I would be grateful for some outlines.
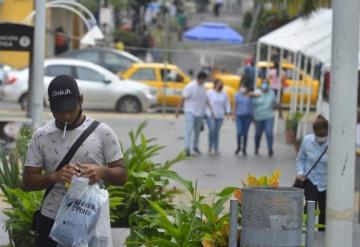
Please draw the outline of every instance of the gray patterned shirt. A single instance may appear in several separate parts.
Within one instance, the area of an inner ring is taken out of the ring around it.
[[[53,121],[38,129],[34,134],[31,140],[28,150],[26,162],[25,166],[41,167],[48,173],[56,170],[57,167],[67,152],[76,140],[94,120],[86,116],[84,123],[75,129],[66,131],[65,139],[63,136],[63,131],[57,128],[54,121]],[[89,163],[101,165],[105,165],[123,158],[120,147],[119,141],[116,135],[108,125],[101,123],[89,137],[84,142],[79,148],[72,159],[70,163],[80,162],[83,163]],[[41,213],[50,218],[55,219],[61,201],[67,190],[63,183],[57,183],[48,195],[42,205]]]

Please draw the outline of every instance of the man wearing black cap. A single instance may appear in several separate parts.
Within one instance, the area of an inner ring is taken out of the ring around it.
[[[23,189],[27,191],[48,190],[45,194],[39,215],[36,218],[35,227],[38,234],[36,241],[36,247],[55,247],[58,245],[48,237],[53,224],[62,199],[66,192],[65,183],[71,183],[72,175],[88,177],[91,184],[105,182],[115,185],[121,185],[125,183],[127,176],[124,166],[118,138],[109,126],[103,123],[100,124],[96,121],[84,115],[81,107],[83,100],[83,95],[80,94],[77,82],[71,77],[64,74],[53,79],[50,84],[48,89],[48,93],[50,104],[50,108],[55,120],[38,129],[34,134],[29,145],[26,162],[23,175]],[[74,145],[80,139],[84,132],[90,133],[80,144]],[[74,146],[78,146],[73,155],[69,155]],[[68,157],[70,162],[62,165]],[[96,126],[90,132],[89,130],[91,126]],[[44,169],[45,173],[41,173]]]

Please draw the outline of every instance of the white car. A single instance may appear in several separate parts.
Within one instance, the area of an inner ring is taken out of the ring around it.
[[[120,112],[126,112],[135,113],[148,110],[156,105],[157,91],[152,89],[140,82],[128,80],[122,80],[116,75],[104,68],[95,64],[81,60],[64,58],[45,59],[44,76],[44,104],[48,105],[47,89],[50,82],[54,77],[62,74],[66,74],[75,78],[78,83],[80,93],[84,95],[84,107],[91,109],[114,109]],[[18,71],[9,72],[9,81],[0,86],[0,100],[11,102],[17,102],[21,104],[22,109],[26,109],[28,100],[28,78],[29,71],[28,68]]]

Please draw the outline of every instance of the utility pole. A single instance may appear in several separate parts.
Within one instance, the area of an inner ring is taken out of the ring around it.
[[[327,206],[326,220],[327,218],[326,243],[326,247],[352,247],[353,229],[352,225],[354,200],[355,148],[355,132],[357,109],[358,61],[359,39],[359,0],[350,0],[344,1],[336,0],[332,2],[333,6],[333,12],[331,74],[330,99],[330,137],[329,156],[328,173]]]
[[[41,126],[42,122],[42,118],[44,99],[44,68],[45,46],[45,40],[46,18],[46,0],[36,0],[35,3],[36,15],[35,13],[34,34],[34,46],[32,60],[33,58],[32,65],[33,65],[30,69],[32,70],[32,74],[30,92],[31,106],[32,128],[36,129]]]
[[[163,57],[163,61],[165,65],[164,67],[163,80],[163,96],[162,109],[162,113],[165,114],[166,112],[167,102],[167,94],[168,80],[168,76],[170,71],[168,70],[169,54],[169,18],[170,18],[169,14],[169,10],[167,6],[163,3],[164,5],[163,14],[165,26],[164,29],[164,44]]]

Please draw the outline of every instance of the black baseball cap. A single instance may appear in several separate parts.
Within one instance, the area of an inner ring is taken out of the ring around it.
[[[77,83],[75,79],[70,76],[66,75],[59,75],[52,80],[49,85],[48,90],[48,94],[50,105],[51,111],[56,113],[67,112],[73,111],[76,107],[79,101],[80,92]]]

